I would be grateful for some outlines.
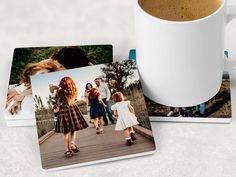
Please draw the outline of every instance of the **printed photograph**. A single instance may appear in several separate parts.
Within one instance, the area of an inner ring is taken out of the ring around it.
[[[150,99],[146,97],[145,98],[147,106],[148,112],[150,116],[163,117],[163,121],[166,118],[173,117],[184,118],[182,117],[189,118],[219,118],[228,119],[232,117],[231,97],[230,90],[230,79],[229,74],[228,72],[224,72],[222,80],[222,84],[220,89],[219,91],[213,98],[206,102],[192,107],[180,107],[178,108],[165,106],[154,102]]]
[[[39,143],[42,165],[43,169],[47,170],[74,165],[82,165],[88,163],[94,163],[125,158],[153,153],[155,149],[155,144],[143,93],[135,61],[125,60],[124,61],[98,65],[32,76],[31,81],[35,106],[36,121]]]
[[[30,80],[30,76],[57,71],[99,64],[112,62],[113,54],[112,49],[112,45],[92,45],[90,46],[74,46],[52,47],[45,47],[23,48],[16,48],[14,51],[11,71],[6,103],[5,106],[5,118],[13,120],[22,119],[35,119],[32,92]]]

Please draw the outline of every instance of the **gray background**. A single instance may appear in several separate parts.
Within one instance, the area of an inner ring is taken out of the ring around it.
[[[38,148],[36,131],[34,127],[22,128],[6,128],[2,114],[3,106],[3,102],[7,88],[10,66],[14,47],[33,46],[95,44],[112,43],[114,46],[114,54],[115,60],[126,59],[130,48],[135,48],[135,43],[133,33],[133,21],[132,0],[72,0],[68,1],[64,0],[23,0],[19,1],[9,0],[0,0],[0,79],[0,98],[1,102],[0,123],[0,177],[25,177],[29,176],[44,177],[55,177],[96,176],[113,177],[137,176],[186,177],[227,177],[236,176],[236,122],[234,119],[231,124],[164,123],[153,123],[153,129],[157,143],[158,151],[153,155],[144,157],[118,161],[50,173],[44,173],[41,169],[41,165]],[[231,57],[236,60],[236,20],[227,27],[226,44],[226,49],[230,50]],[[236,90],[236,78],[233,77],[232,85],[234,94]],[[236,70],[231,74],[236,75]],[[233,115],[236,115],[234,108]]]

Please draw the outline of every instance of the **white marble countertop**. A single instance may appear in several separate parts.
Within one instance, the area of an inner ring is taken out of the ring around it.
[[[130,48],[135,48],[133,32],[133,21],[132,0],[72,0],[68,1],[62,0],[23,0],[19,1],[9,0],[0,0],[0,44],[1,48],[0,53],[0,98],[1,102],[0,121],[0,177],[69,177],[89,176],[104,177],[124,177],[128,176],[137,177],[143,176],[152,177],[227,177],[236,176],[236,122],[233,117],[232,124],[208,124],[186,123],[153,123],[153,129],[157,143],[158,150],[154,155],[138,158],[88,166],[50,173],[46,173],[41,170],[41,165],[37,141],[36,128],[32,127],[22,128],[7,128],[2,115],[3,101],[6,92],[12,55],[14,47],[31,46],[95,44],[112,43],[114,46],[114,54],[115,60],[126,59]],[[226,49],[230,51],[231,57],[236,61],[236,32],[235,34],[236,20],[227,27],[226,44]],[[236,79],[232,83],[234,91],[236,88]],[[236,113],[234,107],[233,116],[235,117]],[[236,74],[235,70],[232,74]]]

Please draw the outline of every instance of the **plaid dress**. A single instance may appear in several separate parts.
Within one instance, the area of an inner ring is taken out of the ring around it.
[[[67,103],[63,103],[60,105],[60,109],[57,116],[57,119],[55,127],[55,132],[58,133],[67,133],[84,129],[88,127],[88,125],[81,112],[77,103],[71,104],[70,105]]]

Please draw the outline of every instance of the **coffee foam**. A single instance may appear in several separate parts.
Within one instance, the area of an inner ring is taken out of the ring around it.
[[[199,19],[207,16],[213,13],[221,6],[222,2],[222,0],[139,0],[139,3],[142,8],[148,13],[154,16],[165,20],[178,21],[187,21]]]

